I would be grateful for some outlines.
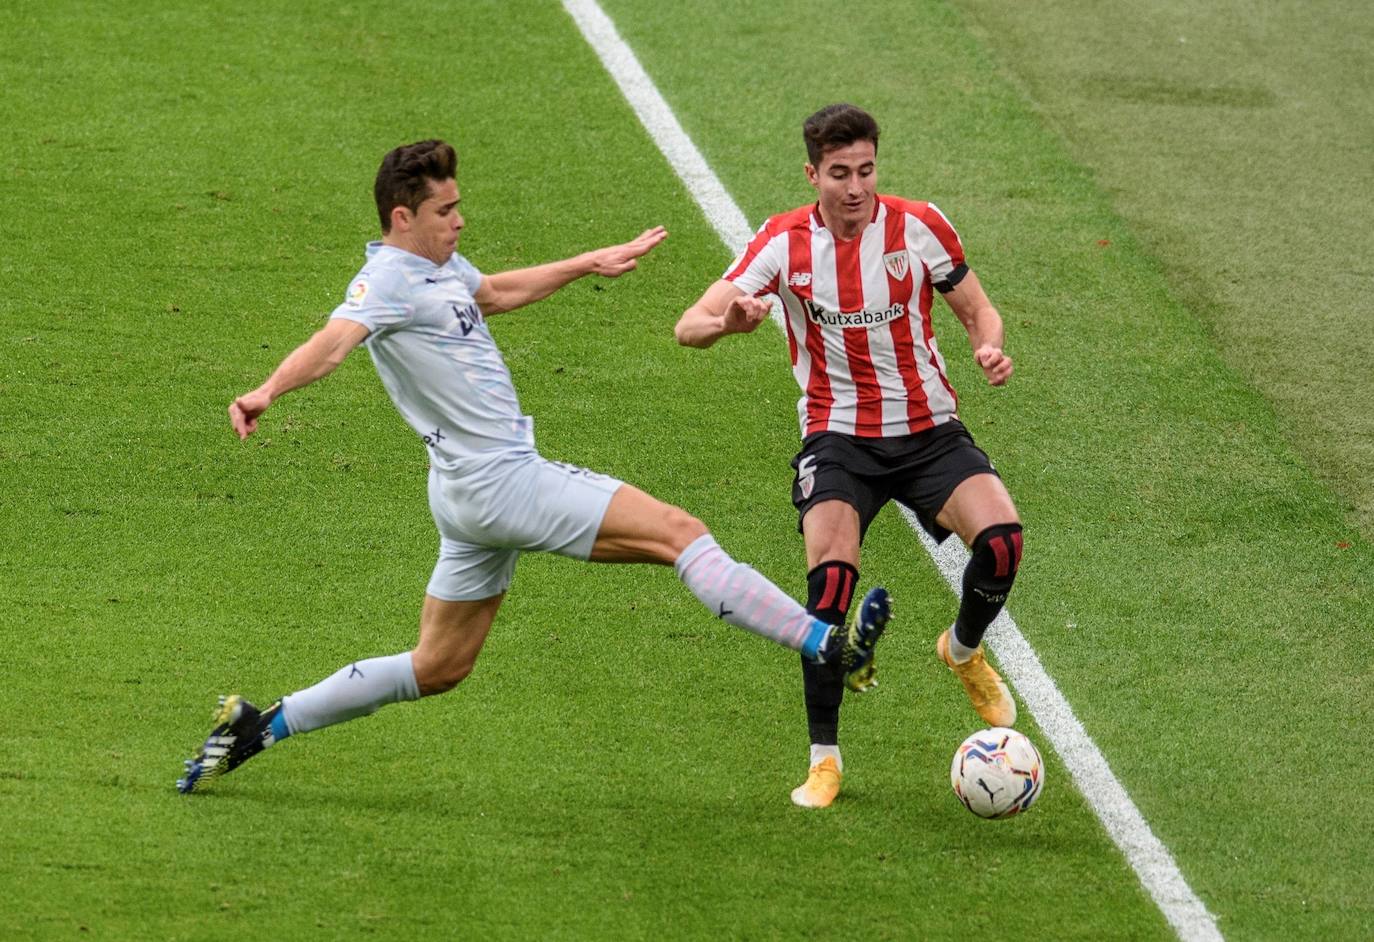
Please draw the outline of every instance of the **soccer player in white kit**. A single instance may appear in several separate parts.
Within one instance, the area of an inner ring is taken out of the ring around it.
[[[850,104],[823,108],[804,122],[808,182],[817,190],[817,202],[770,218],[718,281],[682,315],[674,331],[682,344],[706,348],[725,335],[753,331],[771,310],[764,296],[777,296],[782,303],[794,376],[803,392],[798,407],[803,439],[793,489],[808,565],[808,612],[833,623],[842,624],[857,583],[860,547],[869,524],[890,499],[910,508],[937,541],[955,532],[971,550],[957,620],[937,638],[936,652],[962,683],[977,713],[991,726],[1012,726],[1016,705],[1001,678],[983,657],[981,640],[1012,586],[1022,553],[1022,529],[1015,507],[998,474],[957,418],[955,394],[934,336],[931,314],[933,291],[939,291],[968,333],[974,358],[990,384],[1000,387],[1012,374],[1012,360],[1003,350],[1003,322],[966,262],[956,230],[935,205],[876,193],[878,125],[869,114]],[[794,803],[807,808],[828,807],[839,794],[843,765],[838,745],[838,720],[845,682],[830,666],[803,661],[802,670],[811,746],[807,780],[791,792]]]
[[[429,505],[440,535],[439,555],[423,601],[418,642],[412,651],[357,661],[260,711],[240,695],[221,697],[209,736],[176,784],[181,793],[193,792],[282,739],[372,713],[382,705],[448,691],[469,675],[505,595],[520,552],[543,550],[589,561],[673,564],[679,577],[712,614],[843,671],[850,688],[861,690],[872,684],[872,651],[891,614],[886,590],[872,588],[848,629],[815,618],[760,574],[727,556],[697,518],[616,479],[543,458],[535,451],[531,418],[522,414],[506,365],[487,328],[486,317],[531,304],[585,274],[619,277],[667,236],[662,227],[648,230],[632,241],[534,267],[485,276],[455,250],[464,218],[460,216],[454,148],[442,141],[429,139],[387,153],[376,178],[375,193],[383,238],[368,245],[366,262],[324,328],[286,357],[262,386],[235,399],[228,409],[234,431],[246,440],[274,399],[328,375],[358,343],[366,345],[389,396],[430,454]]]

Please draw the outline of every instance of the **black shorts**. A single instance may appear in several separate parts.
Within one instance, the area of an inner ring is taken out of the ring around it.
[[[939,542],[951,534],[934,520],[958,484],[977,474],[997,474],[986,454],[974,442],[962,423],[952,420],[916,434],[897,437],[870,438],[825,431],[808,436],[791,465],[797,472],[791,496],[799,512],[799,525],[810,507],[824,500],[841,500],[856,508],[860,518],[860,540],[885,503],[892,499],[913,511],[926,531]]]

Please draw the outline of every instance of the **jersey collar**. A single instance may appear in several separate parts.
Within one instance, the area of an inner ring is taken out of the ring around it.
[[[839,239],[826,225],[821,214],[819,200],[812,205],[811,217],[813,229],[825,229],[831,232],[832,238]],[[877,222],[881,209],[881,199],[879,195],[875,194],[872,214],[869,225]]]
[[[378,241],[367,242],[365,253],[368,260],[379,259],[385,259],[394,264],[417,271],[431,273],[446,266],[438,266],[429,259],[403,249]]]

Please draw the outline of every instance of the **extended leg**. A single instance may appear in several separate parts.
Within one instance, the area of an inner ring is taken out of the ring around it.
[[[214,718],[214,727],[196,757],[186,762],[186,774],[176,785],[184,793],[201,790],[211,779],[232,771],[253,756],[285,738],[368,715],[384,705],[448,691],[470,673],[504,595],[476,601],[446,601],[427,595],[422,610],[419,642],[413,651],[353,662],[313,686],[286,696],[261,712],[240,696],[221,697]]]
[[[650,562],[674,566],[680,579],[715,616],[800,652],[809,659],[841,665],[847,682],[862,690],[872,681],[866,669],[888,618],[886,591],[871,590],[882,595],[864,608],[866,616],[849,629],[838,628],[809,615],[801,605],[752,568],[731,558],[715,541],[700,521],[682,509],[668,505],[627,484],[614,493],[592,551],[591,559],[606,562]]]

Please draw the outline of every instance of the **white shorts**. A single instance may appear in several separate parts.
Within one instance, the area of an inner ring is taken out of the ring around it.
[[[441,537],[439,556],[426,593],[447,601],[480,600],[503,593],[510,586],[517,558],[522,551],[546,551],[584,560],[589,558],[611,498],[623,482],[586,469],[545,459],[532,451],[505,454],[460,475],[430,468],[428,493],[431,511]]]

